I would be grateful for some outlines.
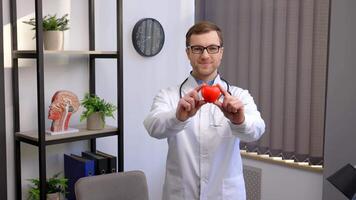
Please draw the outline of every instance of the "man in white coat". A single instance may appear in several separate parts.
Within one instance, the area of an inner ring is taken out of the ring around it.
[[[192,71],[190,75],[181,85],[161,90],[155,98],[150,112],[144,121],[144,126],[152,137],[160,139],[166,138],[169,146],[166,164],[166,174],[162,200],[246,200],[246,194],[239,146],[240,140],[248,142],[258,140],[265,130],[265,124],[249,92],[238,87],[232,86],[222,79],[218,73],[219,68],[223,54],[223,40],[221,30],[213,23],[204,21],[196,24],[190,28],[186,35],[186,52],[192,67]],[[203,85],[213,85],[218,85],[223,96],[213,103],[208,103],[200,96],[200,90]]]

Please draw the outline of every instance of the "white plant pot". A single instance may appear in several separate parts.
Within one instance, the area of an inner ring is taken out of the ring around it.
[[[63,50],[64,38],[64,32],[62,31],[44,31],[43,33],[44,45],[44,49],[47,50]]]
[[[99,112],[95,112],[95,113],[90,114],[87,119],[87,129],[90,130],[100,130],[104,128],[105,126],[105,117],[103,120],[103,113]]]
[[[47,194],[47,200],[60,200],[60,193],[50,193],[52,194]]]

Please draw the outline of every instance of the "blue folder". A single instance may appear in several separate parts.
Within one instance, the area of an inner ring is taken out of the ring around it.
[[[105,174],[108,168],[108,160],[104,157],[97,154],[89,151],[84,151],[86,152],[82,152],[82,157],[86,158],[87,159],[94,160],[95,172],[96,175]]]
[[[92,160],[87,159],[77,155],[72,155],[74,154],[68,155],[64,154],[64,172],[65,176],[68,180],[68,184],[67,195],[66,193],[67,200],[76,200],[75,195],[74,186],[77,180],[83,177],[95,175],[94,161]]]

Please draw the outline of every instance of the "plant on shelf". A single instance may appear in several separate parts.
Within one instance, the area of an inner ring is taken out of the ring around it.
[[[47,198],[48,199],[55,200],[59,200],[60,198],[60,194],[64,194],[66,193],[67,185],[68,180],[65,178],[61,178],[58,176],[62,173],[57,173],[50,178],[46,181],[46,185],[47,191],[46,190]],[[28,200],[39,200],[40,198],[39,178],[35,179],[28,179],[32,184],[28,192],[29,194]]]
[[[68,24],[69,23],[68,14],[63,15],[62,17],[58,18],[56,14],[55,15],[51,15],[49,14],[44,17],[43,16],[43,21],[42,25],[43,27],[43,31],[64,31],[69,29]],[[34,30],[36,29],[36,22],[35,18],[32,18],[28,21],[23,21],[23,23],[35,26],[31,29]]]
[[[116,106],[108,102],[96,95],[87,93],[84,98],[81,102],[81,105],[86,109],[82,114],[80,117],[80,121],[87,119],[87,129],[92,130],[99,130],[104,128],[105,126],[105,117],[110,117],[115,118],[113,114],[117,110]]]
[[[64,36],[64,32],[62,32],[69,29],[68,23],[69,24],[68,14],[66,14],[61,17],[57,17],[57,15],[56,14],[52,15],[49,14],[44,17],[43,18],[42,26],[44,33],[43,37],[44,39],[44,49],[47,50],[63,50]],[[23,23],[33,26],[32,30],[36,29],[36,18],[32,18],[28,21],[23,21]]]

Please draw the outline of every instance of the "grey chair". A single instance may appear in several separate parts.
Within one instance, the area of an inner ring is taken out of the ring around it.
[[[142,171],[126,171],[128,172],[123,172],[101,175],[80,178],[75,184],[75,192],[77,200],[149,200],[147,183],[145,175]]]

